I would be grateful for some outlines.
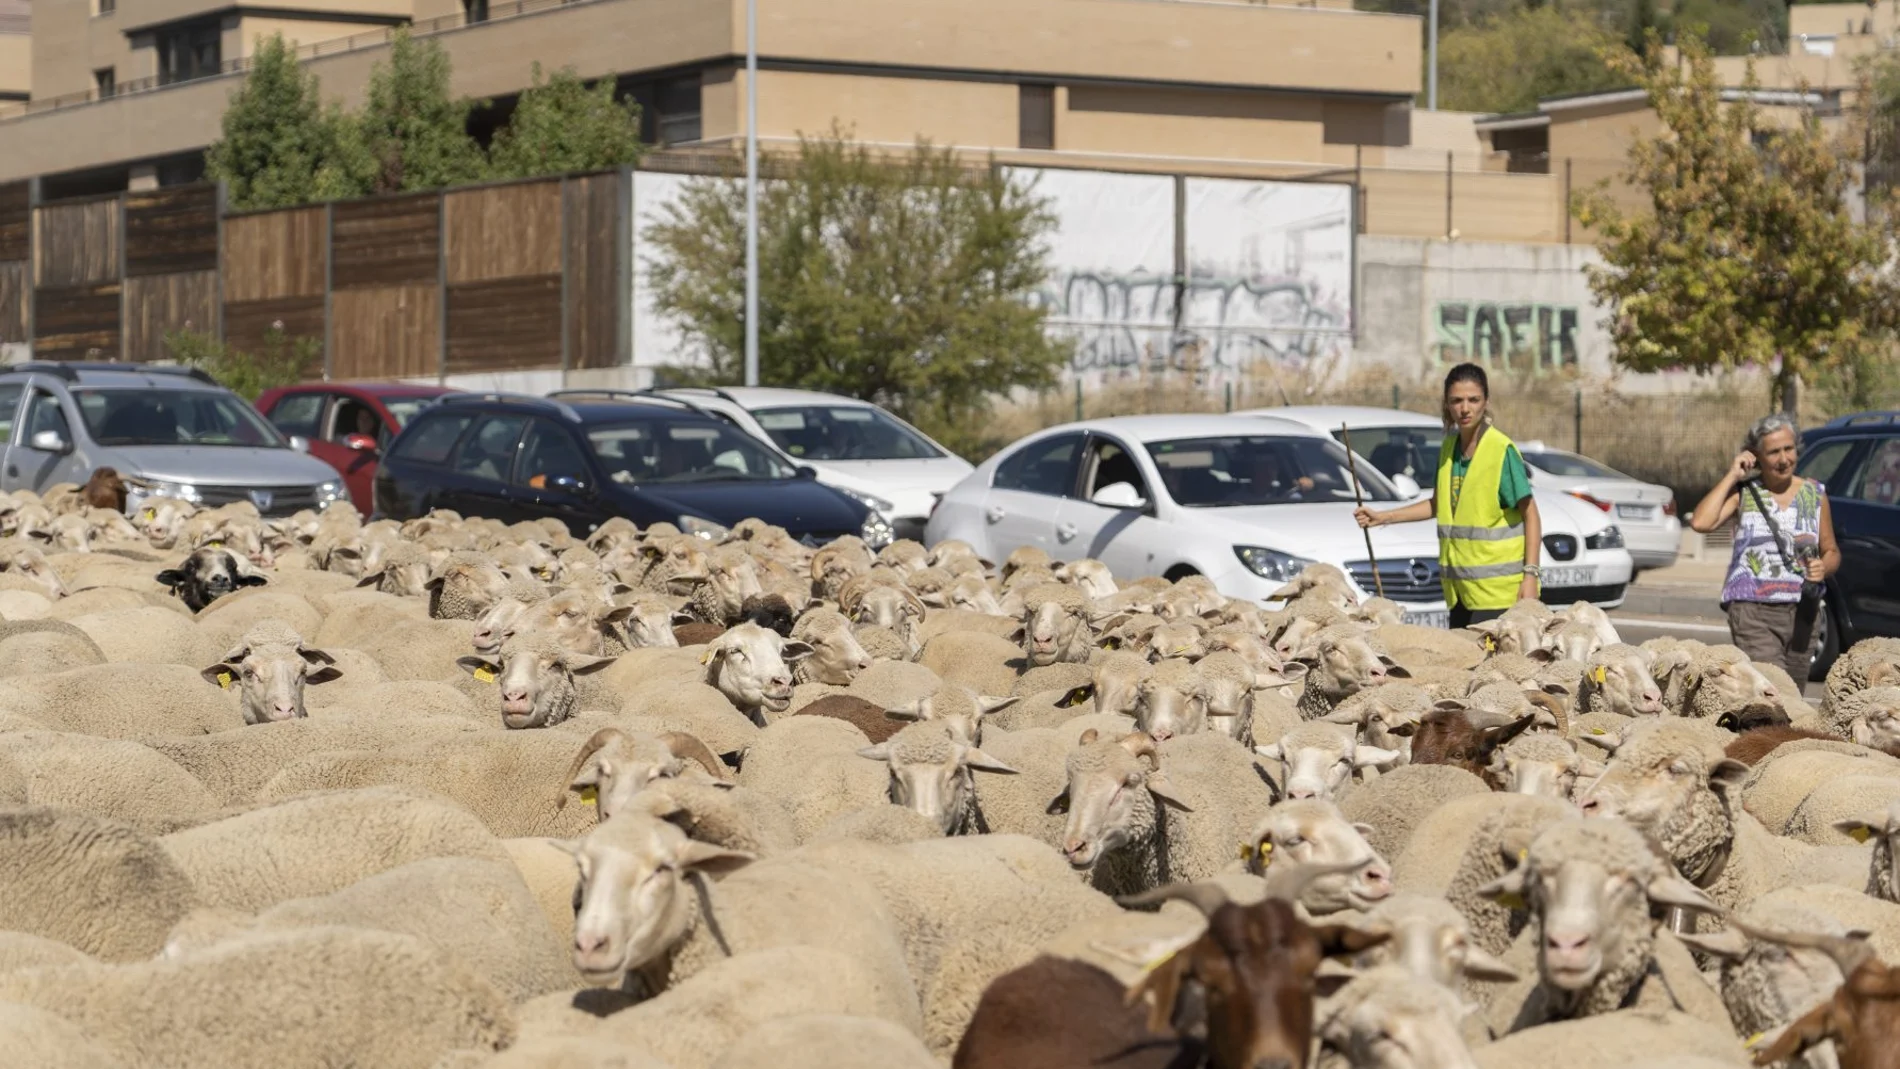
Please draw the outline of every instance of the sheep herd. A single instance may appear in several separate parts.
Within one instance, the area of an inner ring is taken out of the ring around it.
[[[1863,640],[1834,664],[1817,709],[1786,674],[1731,647],[1664,638],[1630,646],[1600,609],[1525,603],[1469,631],[1413,627],[1391,601],[1361,598],[1335,568],[1312,565],[1266,606],[1224,598],[1206,578],[1133,579],[1028,549],[993,564],[962,543],[810,546],[754,520],[717,541],[616,519],[577,539],[558,521],[506,524],[439,511],[409,522],[363,521],[347,506],[266,521],[251,507],[151,499],[124,516],[68,486],[0,496],[0,1064],[39,1067],[374,1067],[378,1069],[1045,1069],[1138,1067],[1450,1069],[1900,1065],[1900,775],[1900,640]]]

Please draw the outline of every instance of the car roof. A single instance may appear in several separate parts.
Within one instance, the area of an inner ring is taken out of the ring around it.
[[[1837,417],[1816,430],[1847,430],[1871,427],[1893,427],[1900,428],[1900,410],[1875,410],[1849,414]]]
[[[1215,417],[1208,414],[1180,414],[1176,415],[1137,415],[1101,418],[1068,423],[1046,429],[1037,435],[1065,431],[1099,431],[1146,442],[1186,438],[1218,437],[1241,433],[1272,434],[1302,437],[1327,437],[1323,432],[1298,422],[1273,418]]]
[[[64,362],[30,361],[0,369],[0,374],[38,374],[62,380],[71,388],[164,388],[211,392],[226,392],[223,386],[202,370],[172,365],[145,367],[138,365],[89,362]]]
[[[1443,423],[1440,418],[1406,410],[1368,406],[1334,405],[1307,405],[1270,407],[1243,410],[1232,415],[1255,417],[1267,416],[1298,421],[1308,426],[1330,432],[1344,423],[1348,428],[1382,426],[1427,427],[1442,429]]]
[[[696,393],[708,393],[720,396],[747,409],[781,406],[822,404],[861,407],[877,407],[873,403],[837,394],[792,388],[724,386],[720,387],[669,387],[657,391],[663,393],[681,393],[690,397]]]

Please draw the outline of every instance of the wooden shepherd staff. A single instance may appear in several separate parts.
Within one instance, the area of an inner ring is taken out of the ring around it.
[[[1357,456],[1352,451],[1349,430],[1342,422],[1342,437],[1343,443],[1349,454],[1348,466],[1355,495],[1356,506],[1362,508],[1364,504],[1361,488],[1356,469]],[[1375,586],[1377,596],[1384,598],[1382,580],[1378,571],[1376,557],[1373,550],[1369,528],[1361,528],[1364,538]]]

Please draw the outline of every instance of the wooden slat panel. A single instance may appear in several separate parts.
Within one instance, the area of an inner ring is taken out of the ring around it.
[[[41,207],[35,211],[36,286],[60,288],[117,281],[120,268],[119,199],[115,197],[77,203]]]
[[[127,194],[125,215],[126,273],[129,277],[185,272],[216,271],[218,259],[217,187],[211,183]]]
[[[501,278],[549,274],[560,272],[561,192],[558,180],[455,192],[444,196],[446,281],[452,284]]]
[[[448,294],[448,373],[557,367],[561,364],[561,338],[560,275],[551,275],[451,285]]]
[[[337,204],[333,209],[333,286],[334,290],[416,284],[432,285],[438,281],[440,241],[439,197],[435,193]]]
[[[111,284],[41,289],[36,294],[34,354],[37,358],[58,360],[117,359],[120,351],[120,284]]]
[[[0,261],[26,260],[30,257],[29,242],[31,228],[30,203],[30,186],[26,181],[0,185]]]
[[[324,299],[319,296],[291,297],[236,302],[228,300],[224,306],[224,332],[227,343],[240,351],[255,352],[261,348],[266,334],[273,324],[281,324],[281,328],[289,337],[314,337],[320,339],[324,336]]]
[[[619,322],[631,295],[621,292],[620,258],[627,253],[620,240],[620,183],[618,175],[603,175],[571,180],[567,188],[567,310],[569,365],[573,368],[605,368],[619,363]]]
[[[302,208],[226,218],[224,246],[224,291],[226,302],[247,302],[322,295],[324,280],[325,217],[323,208]]]
[[[332,295],[333,332],[332,339],[333,379],[378,380],[438,375],[439,360],[439,290],[431,285],[338,289]]]
[[[0,262],[0,343],[23,343],[27,341],[27,314],[31,290],[28,284],[28,264],[24,261]]]
[[[187,330],[208,333],[216,329],[217,279],[215,270],[134,277],[126,280],[125,325],[128,359],[141,363],[170,358],[164,343],[168,331]]]

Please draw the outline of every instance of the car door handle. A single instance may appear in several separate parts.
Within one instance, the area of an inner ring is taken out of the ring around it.
[[[1061,524],[1056,529],[1056,533],[1059,540],[1066,542],[1073,540],[1077,535],[1077,529],[1075,525],[1071,524]]]
[[[999,506],[991,506],[986,511],[986,518],[989,523],[993,524],[1001,522],[1006,516],[1005,510]]]

